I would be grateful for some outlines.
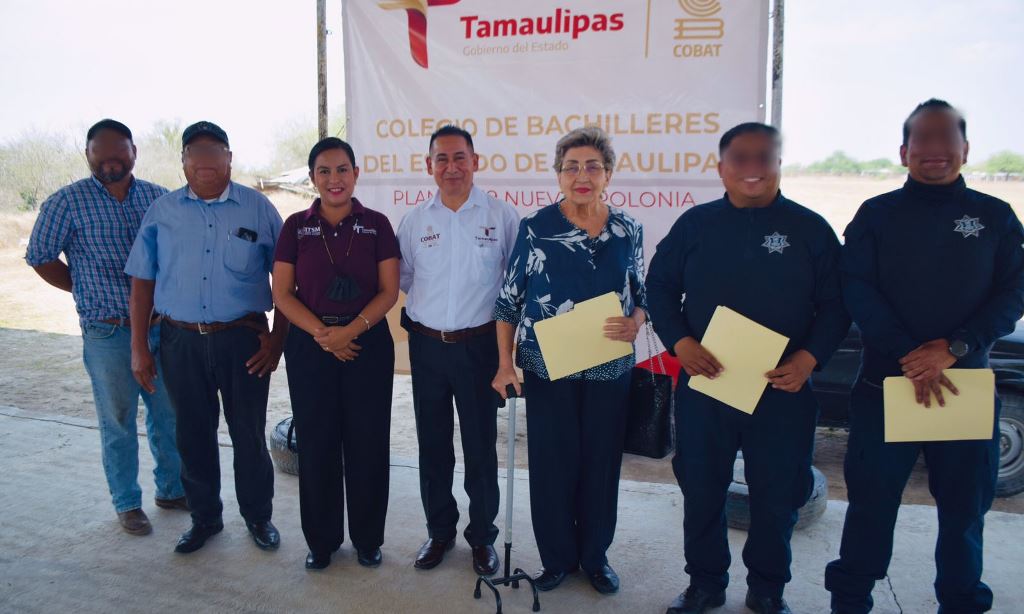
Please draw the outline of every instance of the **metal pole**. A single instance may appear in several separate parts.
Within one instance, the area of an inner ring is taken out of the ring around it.
[[[771,124],[780,130],[782,129],[783,68],[784,17],[784,0],[774,0],[773,25],[772,82],[771,81],[772,93]]]
[[[481,598],[481,585],[485,585],[494,595],[496,602],[496,614],[502,614],[502,599],[496,586],[510,586],[514,589],[518,589],[521,582],[526,582],[530,585],[533,596],[532,612],[540,611],[539,593],[533,578],[517,567],[514,571],[511,566],[513,499],[513,492],[515,468],[515,443],[517,402],[518,396],[512,384],[506,386],[505,405],[508,409],[507,458],[507,476],[505,500],[506,507],[505,530],[505,573],[503,577],[497,578],[478,576],[473,593],[475,599]]]
[[[515,443],[516,427],[517,399],[514,397],[509,399],[508,408],[507,459],[506,471],[507,475],[506,494],[506,512],[504,536],[504,541],[506,549],[505,556],[505,577],[512,575],[510,564],[510,558],[512,539],[513,506],[515,465]]]
[[[328,135],[327,96],[326,69],[326,37],[327,33],[326,20],[326,0],[317,0],[317,65],[318,87],[318,131],[319,139],[325,139]]]

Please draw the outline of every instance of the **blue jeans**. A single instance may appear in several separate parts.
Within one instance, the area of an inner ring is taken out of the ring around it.
[[[138,480],[138,441],[136,419],[140,394],[146,407],[146,425],[150,450],[155,460],[154,475],[157,499],[173,499],[185,495],[180,479],[181,463],[175,442],[175,416],[163,383],[163,375],[158,366],[158,376],[154,383],[157,390],[152,395],[141,389],[131,373],[130,331],[128,327],[99,322],[87,322],[82,325],[84,363],[91,380],[101,439],[103,466],[115,509],[118,513],[140,508],[142,504],[142,495]],[[156,357],[159,351],[159,324],[150,329],[149,342],[152,351]]]

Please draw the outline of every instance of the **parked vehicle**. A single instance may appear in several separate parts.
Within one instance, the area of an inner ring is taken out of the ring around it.
[[[1008,497],[1024,492],[1024,321],[1018,323],[1014,332],[998,340],[991,351],[990,362],[996,378],[997,393],[1002,402],[999,426],[1000,463],[996,491],[998,497]],[[862,345],[859,331],[854,325],[824,370],[812,374],[811,384],[818,398],[821,409],[818,426],[848,428],[849,396],[859,369]],[[679,364],[673,357],[663,354],[664,371],[674,376],[679,370]],[[637,365],[657,372],[663,372],[654,359],[649,359]]]
[[[1024,492],[1024,325],[1019,321],[1014,332],[996,342],[990,356],[991,367],[995,373],[997,390],[1002,406],[999,424],[1000,438],[1000,460],[996,496],[1006,497]],[[849,396],[859,368],[862,345],[859,330],[854,326],[823,371],[812,374],[812,386],[818,398],[821,410],[818,426],[848,427]]]

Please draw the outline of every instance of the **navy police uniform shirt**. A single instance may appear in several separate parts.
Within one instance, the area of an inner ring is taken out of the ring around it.
[[[838,268],[840,246],[834,231],[821,216],[779,194],[768,207],[740,209],[725,198],[694,207],[682,214],[658,246],[647,278],[648,298],[653,324],[663,344],[672,352],[674,344],[688,335],[701,340],[716,308],[721,304],[791,339],[785,355],[804,348],[816,358],[819,368],[824,365],[847,333],[850,321],[842,306]]]
[[[898,360],[923,343],[937,339],[961,338],[969,344],[970,353],[955,364],[959,368],[986,368],[989,351],[996,338],[1011,333],[1024,310],[1024,228],[1007,202],[967,188],[962,177],[952,184],[935,186],[908,179],[902,188],[865,201],[846,230],[841,262],[844,303],[861,331],[864,345],[862,375],[877,384],[886,376],[902,374]]]

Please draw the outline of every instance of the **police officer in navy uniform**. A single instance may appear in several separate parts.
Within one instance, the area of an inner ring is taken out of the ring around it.
[[[331,136],[314,145],[308,157],[309,175],[320,196],[309,209],[292,214],[284,223],[275,253],[273,293],[276,306],[294,325],[285,344],[288,382],[297,439],[299,443],[299,486],[301,526],[309,549],[305,568],[318,571],[327,567],[344,540],[344,516],[347,502],[349,532],[360,564],[368,568],[380,566],[389,491],[390,458],[389,453],[394,354],[393,342],[385,316],[399,296],[399,247],[387,217],[365,206],[352,196],[360,173],[350,144]]]
[[[685,370],[676,391],[677,452],[672,463],[684,497],[684,551],[690,586],[667,608],[669,613],[700,613],[724,604],[730,558],[724,508],[737,451],[742,448],[750,494],[751,523],[742,558],[748,570],[746,605],[756,612],[778,614],[790,612],[782,595],[790,575],[790,540],[798,511],[812,493],[811,458],[818,407],[807,381],[813,369],[822,367],[848,332],[850,322],[842,307],[838,269],[840,243],[824,218],[783,196],[780,191],[780,135],[773,126],[745,122],[729,130],[721,137],[719,173],[726,188],[725,198],[695,207],[681,215],[654,254],[646,284],[654,329]],[[691,389],[687,381],[694,377],[715,377],[730,365],[721,363],[700,344],[713,313],[720,304],[790,338],[779,367],[766,373],[766,389],[753,414],[749,415]]]
[[[998,426],[990,440],[907,443],[884,443],[882,383],[885,377],[904,376],[913,381],[919,402],[929,406],[956,392],[942,371],[948,368],[986,368],[993,341],[1013,331],[1024,310],[1024,229],[1008,203],[968,188],[959,172],[967,157],[966,123],[962,115],[945,101],[931,99],[917,106],[904,123],[900,157],[910,174],[902,188],[866,201],[846,230],[841,265],[844,302],[863,335],[862,367],[850,401],[850,436],[845,468],[849,500],[839,559],[829,563],[825,575],[834,613],[857,614],[871,611],[873,584],[886,576],[893,548],[893,532],[902,492],[919,454],[923,451],[928,467],[930,488],[938,510],[935,590],[940,613],[983,612],[992,608],[992,592],[982,581],[982,534],[985,514],[992,503],[998,467]]]

